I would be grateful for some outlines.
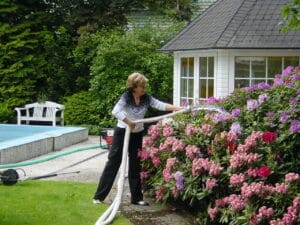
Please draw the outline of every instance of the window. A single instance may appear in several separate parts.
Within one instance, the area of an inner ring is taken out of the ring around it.
[[[194,58],[192,57],[181,58],[180,77],[180,104],[182,105],[187,102],[190,104],[192,104],[194,96]]]
[[[203,100],[208,98],[214,95],[214,78],[215,68],[214,56],[207,56],[203,57],[184,57],[180,59],[180,105],[187,103],[191,105],[197,103],[193,101]]]
[[[296,57],[267,57],[242,57],[238,56],[240,57],[235,57],[235,88],[239,88],[244,87],[263,82],[270,83],[272,82],[275,74],[281,73],[283,69],[290,65],[295,66],[299,65],[300,57],[296,56]]]
[[[214,57],[200,57],[199,60],[199,98],[202,99],[206,99],[214,95]]]

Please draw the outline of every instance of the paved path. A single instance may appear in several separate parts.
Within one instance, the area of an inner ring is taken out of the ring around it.
[[[66,173],[80,171],[80,173],[73,173],[55,176],[56,177],[46,178],[49,180],[68,181],[81,182],[90,182],[95,183],[95,189],[96,189],[98,181],[107,159],[108,150],[97,148],[78,152],[38,164],[22,167],[25,171],[27,176],[31,177],[38,176],[54,172],[59,173]],[[128,181],[126,178],[124,191],[120,208],[121,213],[130,220],[135,225],[187,225],[194,224],[191,216],[182,209],[177,209],[170,206],[164,206],[155,202],[149,197],[145,196],[145,200],[150,201],[150,206],[144,207],[130,204],[130,194],[128,185]],[[90,135],[88,140],[61,150],[61,152],[91,146],[99,145],[99,137]],[[113,201],[116,190],[116,185],[114,185],[110,194],[106,199],[105,202],[109,204]],[[92,203],[92,197],[94,193],[91,193],[91,205]],[[81,164],[77,163],[83,161]]]

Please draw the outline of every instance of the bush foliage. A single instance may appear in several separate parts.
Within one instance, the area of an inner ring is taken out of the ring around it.
[[[238,90],[227,98],[221,100],[210,98],[203,104],[224,109],[223,113],[212,111],[201,111],[178,115],[172,122],[167,123],[159,122],[148,129],[149,136],[145,138],[143,148],[140,154],[143,165],[143,170],[141,174],[145,188],[159,201],[173,201],[182,202],[198,212],[199,224],[262,225],[268,224],[273,225],[284,224],[295,225],[300,223],[300,177],[299,173],[300,163],[300,105],[300,67],[287,67],[281,75],[276,75],[273,86],[263,83]]]
[[[97,46],[95,55],[92,61],[90,79],[91,77],[91,89],[85,94],[80,94],[80,98],[84,97],[87,102],[89,108],[93,107],[93,111],[86,111],[86,115],[82,115],[86,109],[86,103],[79,104],[76,102],[77,94],[66,99],[66,124],[89,124],[98,125],[103,128],[114,126],[116,122],[115,118],[111,115],[111,111],[114,105],[120,96],[126,89],[126,82],[128,75],[134,72],[139,72],[145,74],[150,80],[148,89],[147,91],[163,101],[172,102],[172,77],[173,59],[172,55],[157,52],[163,42],[171,36],[183,24],[178,24],[168,27],[161,27],[149,24],[141,28],[136,27],[132,30],[125,33],[123,29],[117,28],[111,31],[103,31],[90,36],[91,41]],[[88,41],[88,36],[81,40],[86,44]],[[80,55],[84,48],[83,48],[75,54]],[[92,54],[87,57],[90,61]]]

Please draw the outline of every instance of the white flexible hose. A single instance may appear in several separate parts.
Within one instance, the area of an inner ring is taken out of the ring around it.
[[[126,169],[127,159],[128,147],[129,143],[130,131],[131,131],[129,126],[127,126],[126,129],[124,140],[122,160],[120,168],[120,174],[119,179],[117,185],[117,192],[114,200],[108,209],[100,216],[95,224],[96,225],[105,225],[111,223],[115,216],[119,208],[121,201],[123,193]],[[217,107],[207,106],[196,106],[198,107],[187,108],[171,113],[165,115],[154,117],[133,121],[135,123],[148,123],[155,122],[161,120],[165,118],[171,117],[177,114],[186,112],[202,110],[209,111],[216,111],[220,113],[227,114],[227,112],[226,112],[221,109]]]

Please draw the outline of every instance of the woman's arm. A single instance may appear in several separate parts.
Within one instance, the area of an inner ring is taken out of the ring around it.
[[[182,109],[184,109],[184,107],[182,106],[178,106],[170,104],[167,103],[165,107],[165,110],[168,111],[178,111]]]

